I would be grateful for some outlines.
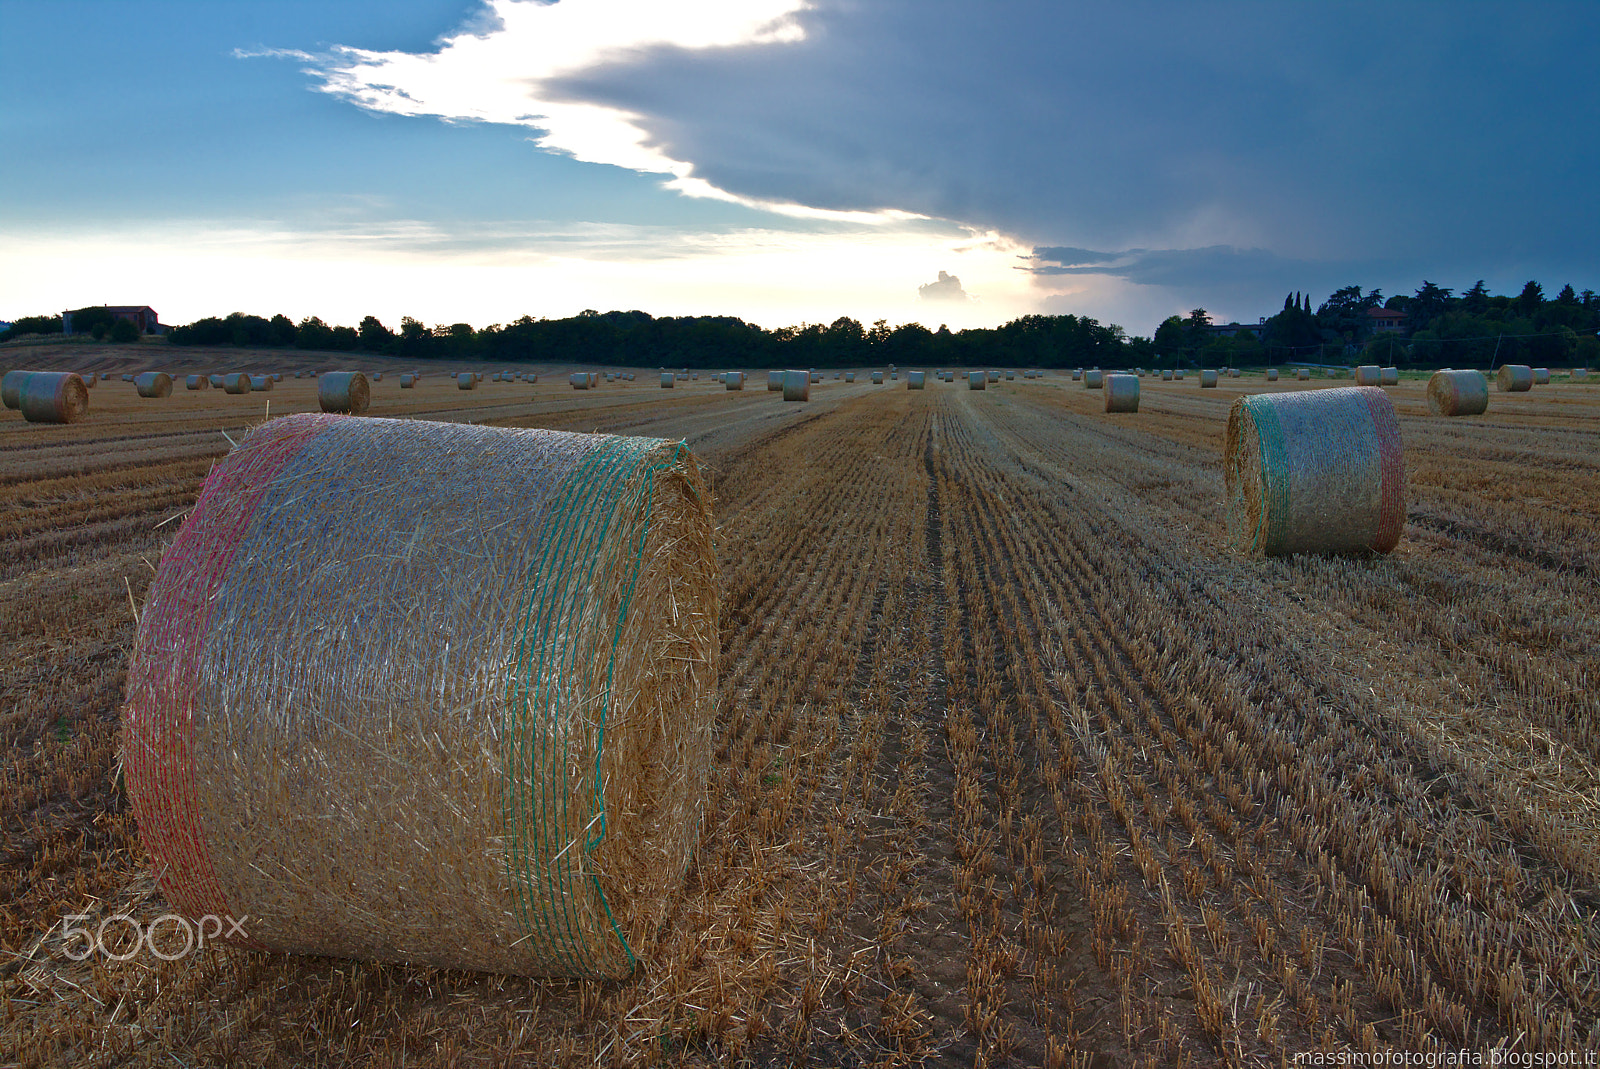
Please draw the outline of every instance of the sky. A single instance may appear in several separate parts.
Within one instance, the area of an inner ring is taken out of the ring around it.
[[[1148,337],[1163,318],[1202,306],[1219,322],[1271,316],[1293,290],[1319,301],[1341,285],[1410,294],[1426,280],[1461,291],[1481,277],[1493,292],[1518,292],[1526,280],[1600,290],[1600,3],[1146,0],[201,0],[0,0],[0,320],[99,303],[152,305],[169,325],[236,311],[355,324],[364,316],[476,325],[611,309],[737,316],[769,328],[839,317],[976,328],[1035,313],[1086,315]]]

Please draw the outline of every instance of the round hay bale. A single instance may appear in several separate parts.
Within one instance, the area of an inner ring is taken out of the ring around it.
[[[1279,377],[1279,371],[1275,368],[1268,368],[1265,372],[1266,381],[1273,382],[1278,381]]]
[[[1014,381],[1015,377],[1015,372],[1011,370],[1007,370],[1004,374],[1005,379],[1008,381]]]
[[[1128,413],[1135,413],[1138,409],[1140,390],[1140,381],[1137,376],[1126,374],[1107,374],[1105,378],[1104,394],[1105,412]]]
[[[816,372],[812,372],[809,377],[809,383],[820,384],[822,380],[821,374]]]
[[[871,382],[874,384],[884,384],[885,378],[884,372],[880,371],[873,371],[871,374]]]
[[[1550,372],[1548,368],[1537,367],[1532,369],[1533,383],[1536,385],[1548,385],[1550,382]]]
[[[586,373],[572,373],[569,377],[569,382],[572,388],[576,390],[587,390],[589,387],[589,381]]]
[[[326,413],[341,413],[353,415],[362,415],[370,404],[370,387],[365,375],[357,370],[325,373],[318,381],[318,400],[320,409]]]
[[[272,391],[275,381],[271,375],[263,376],[249,376],[250,390],[257,392]]]
[[[1530,390],[1533,384],[1533,369],[1528,365],[1512,365],[1508,364],[1501,366],[1496,375],[1496,385],[1498,390],[1502,392],[1526,392]]]
[[[1182,369],[1174,369],[1174,379],[1177,381],[1183,381],[1185,377],[1185,371]]]
[[[907,386],[908,390],[925,390],[926,373],[922,371],[909,371],[907,374]]]
[[[1380,370],[1380,385],[1385,386],[1397,386],[1399,381],[1398,367],[1382,367]]]
[[[121,381],[128,383],[134,382],[135,376],[131,373],[123,373],[121,376]]]
[[[84,383],[87,388],[93,388],[96,382],[97,378],[93,373],[80,373],[80,378]]]
[[[1228,377],[1232,378],[1236,378],[1240,377],[1241,373],[1240,369],[1236,368],[1229,368],[1227,372]]]
[[[210,388],[211,384],[210,380],[207,376],[199,374],[189,374],[185,380],[185,388],[192,391],[203,390]]]
[[[987,383],[987,377],[985,373],[981,371],[970,371],[968,375],[969,390],[985,390]]]
[[[854,383],[855,379],[855,372],[845,372],[844,381],[847,383]]]
[[[243,373],[229,373],[222,376],[222,388],[226,394],[246,394],[251,392],[252,386],[250,376]]]
[[[1306,368],[1300,368],[1296,370],[1296,377],[1298,381],[1309,381],[1310,377],[1310,370]]]
[[[538,373],[530,373],[527,377],[527,382],[530,384],[537,384],[538,380]]]
[[[171,376],[163,372],[145,372],[135,377],[135,384],[138,395],[143,398],[164,398],[172,395],[173,383]]]
[[[782,394],[784,402],[809,402],[809,385],[813,381],[813,377],[803,370],[785,370],[783,374],[782,387]]]
[[[127,792],[162,892],[179,913],[245,918],[243,945],[268,950],[532,975],[621,978],[633,971],[637,939],[661,925],[700,832],[713,740],[719,606],[708,492],[685,445],[653,439],[311,414],[263,423],[216,466],[152,582],[129,665],[122,741]],[[450,480],[431,479],[440,456],[460,460]]]
[[[600,380],[600,376],[598,372],[587,372],[588,377],[589,387],[594,388],[598,387]]]
[[[1170,369],[1163,369],[1161,372],[1161,377],[1162,381],[1173,381],[1173,371]]]
[[[1368,550],[1387,554],[1397,545],[1405,520],[1403,452],[1398,421],[1390,398],[1378,387],[1343,387],[1317,391],[1250,395],[1237,399],[1230,410],[1224,457],[1229,538],[1237,550],[1256,557],[1304,552],[1335,553]]]
[[[221,374],[211,374],[206,377],[211,388],[219,389],[223,388],[223,382],[224,376]]]
[[[86,417],[89,407],[89,393],[80,376],[71,372],[27,372],[19,385],[18,406],[26,421],[45,423],[72,423]]]
[[[381,382],[384,376],[384,372],[378,371],[372,375],[372,382]],[[336,372],[335,374],[341,374]]]
[[[1215,388],[1218,386],[1219,374],[1217,370],[1211,369],[1202,369],[1200,372],[1200,388]]]
[[[1077,368],[1072,371],[1072,381],[1080,381],[1083,374],[1083,368]]]
[[[743,372],[726,372],[724,379],[725,389],[728,391],[743,391],[745,376]]]
[[[1489,396],[1487,378],[1476,370],[1446,370],[1436,371],[1430,378],[1427,389],[1427,401],[1430,412],[1436,416],[1478,415],[1486,412]]]
[[[777,392],[782,390],[783,386],[783,371],[769,371],[767,374],[767,390],[770,392]]]
[[[23,370],[12,370],[4,373],[0,378],[0,400],[7,409],[19,409],[20,403],[21,387],[26,378],[35,372]]]
[[[1086,389],[1103,389],[1104,383],[1104,372],[1098,369],[1084,371],[1083,380]]]
[[[402,373],[399,377],[399,384],[402,389],[413,389],[416,385],[416,375],[408,373]]]
[[[669,372],[663,372],[660,377],[660,384],[661,388],[670,389],[674,387],[676,376]]]
[[[461,373],[456,376],[457,380],[457,385],[459,390],[475,390],[478,380],[475,373]]]

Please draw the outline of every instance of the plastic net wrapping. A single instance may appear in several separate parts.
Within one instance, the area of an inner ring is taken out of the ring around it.
[[[1255,557],[1303,552],[1389,552],[1397,545],[1405,519],[1403,454],[1398,421],[1388,396],[1378,387],[1346,387],[1309,392],[1249,395],[1233,402],[1225,440],[1224,471],[1228,498],[1227,518],[1230,540],[1237,549]]]
[[[659,440],[305,414],[265,423],[214,469],[151,587],[130,668],[122,742],[128,792],[153,869],[172,906],[191,915],[247,916],[248,944],[258,948],[536,975],[624,977],[635,964],[628,937],[656,926],[686,870],[698,832],[709,765],[717,643],[717,580],[706,491],[686,446]]]

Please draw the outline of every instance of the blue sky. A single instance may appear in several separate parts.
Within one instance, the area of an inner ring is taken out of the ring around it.
[[[1599,229],[1600,4],[1161,2],[823,0],[0,0],[0,319],[91,303],[149,303],[170,323],[238,310],[354,323],[364,315],[482,324],[595,309],[640,308],[655,314],[735,314],[770,327],[839,316],[976,327],[1035,312],[1086,314],[1147,336],[1163,316],[1203,305],[1223,320],[1271,314],[1291,289],[1322,296],[1349,283],[1408,293],[1423,281],[1515,292],[1528,279],[1600,289]]]

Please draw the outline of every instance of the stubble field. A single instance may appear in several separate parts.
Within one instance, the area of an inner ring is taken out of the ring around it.
[[[1039,382],[819,385],[808,404],[785,404],[755,377],[740,393],[703,380],[660,390],[653,375],[580,393],[543,368],[539,386],[489,383],[465,393],[435,374],[413,392],[386,375],[367,414],[686,438],[713,484],[724,595],[716,754],[702,847],[671,922],[643,940],[644,969],[626,983],[548,981],[212,948],[180,959],[69,960],[63,917],[164,914],[116,776],[117,720],[136,614],[160,556],[227,440],[266,415],[315,409],[315,384],[286,378],[272,393],[234,397],[212,390],[144,401],[115,377],[93,388],[89,421],[63,427],[0,423],[0,1066],[108,1065],[1276,1065],[1312,1050],[1600,1050],[1600,384],[1565,383],[1492,398],[1486,417],[1429,418],[1420,381],[1391,388],[1405,437],[1409,522],[1390,557],[1244,561],[1225,547],[1221,452],[1228,406],[1240,393],[1325,386],[1227,379],[1218,390],[1145,378],[1139,414],[1105,415],[1101,395],[1055,374]],[[54,347],[35,366],[96,366]]]

